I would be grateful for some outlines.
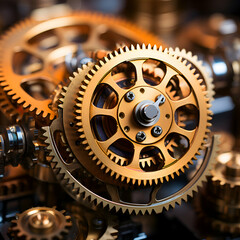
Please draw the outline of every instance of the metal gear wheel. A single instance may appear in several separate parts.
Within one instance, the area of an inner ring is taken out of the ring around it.
[[[72,53],[76,52],[79,44],[86,53],[100,49],[112,50],[116,47],[116,43],[122,43],[126,44],[142,42],[149,42],[155,44],[160,44],[158,39],[154,36],[123,20],[98,14],[85,12],[80,12],[69,15],[39,22],[32,19],[28,19],[19,23],[12,28],[3,36],[0,46],[2,60],[0,66],[1,72],[0,83],[2,88],[0,94],[0,106],[2,110],[10,119],[14,120],[23,114],[24,109],[28,109],[39,117],[51,120],[55,117],[55,113],[51,107],[52,98],[52,94],[54,90],[59,83],[66,85],[68,81],[69,74],[66,69],[65,58],[66,54]]]
[[[100,179],[102,179],[102,171],[96,165],[93,161],[89,163],[87,155],[85,158],[81,156],[86,155],[86,154],[82,146],[79,146],[79,136],[77,132],[77,128],[75,122],[75,115],[72,109],[74,109],[75,103],[76,102],[72,100],[77,98],[78,94],[78,89],[81,85],[83,80],[88,72],[94,65],[93,63],[88,63],[88,65],[84,65],[82,69],[79,69],[78,73],[74,73],[74,78],[70,77],[71,82],[68,86],[63,88],[60,95],[62,95],[59,99],[60,104],[57,106],[60,108],[58,116],[58,119],[61,118],[57,124],[55,124],[55,131],[62,132],[63,140],[67,145],[66,149],[69,153],[69,158],[75,156],[76,159],[82,159],[81,162],[85,168],[90,168],[94,171],[94,175]],[[108,153],[109,157],[117,163],[119,162],[122,166],[127,160],[125,158],[120,156],[109,150]],[[155,159],[150,157],[140,159],[140,163],[144,168],[147,164],[150,168],[152,164],[156,164]],[[155,73],[151,71],[150,66],[145,66],[144,72],[146,72],[151,77],[153,77]],[[179,146],[173,141],[167,145],[168,149],[173,152],[173,147]],[[169,94],[175,90],[169,89]],[[178,119],[181,120],[180,116]],[[112,180],[110,178],[110,183]]]
[[[93,67],[86,76],[79,92],[79,96],[76,100],[76,120],[80,137],[79,137],[92,159],[105,174],[126,183],[150,185],[158,183],[178,175],[180,171],[184,172],[184,168],[188,166],[204,146],[205,141],[208,137],[211,116],[210,105],[206,96],[205,86],[201,85],[202,80],[199,79],[191,65],[171,54],[166,50],[158,49],[149,45],[146,49],[145,45],[135,47],[131,44],[131,48],[125,47],[113,52]],[[146,63],[151,64],[161,72],[162,78],[156,77],[152,79],[145,78],[141,67]],[[139,162],[140,156],[145,157],[154,156],[157,163],[155,168],[141,168]],[[192,126],[182,127],[175,119],[178,112],[184,112],[186,116],[191,112],[187,120],[192,122]],[[166,88],[175,82],[180,86],[178,90],[179,100],[172,99],[167,93]],[[127,164],[123,166],[114,162],[108,154],[109,150],[128,159]],[[181,143],[181,147],[172,153],[166,147],[172,139]],[[126,74],[119,79],[115,80],[115,76],[121,72]],[[87,168],[90,173],[92,170]]]
[[[235,235],[240,233],[240,228],[239,219],[240,209],[239,205],[240,199],[240,179],[239,181],[240,173],[240,154],[237,152],[232,151],[232,152],[221,153],[217,158],[217,161],[212,170],[207,182],[206,187],[202,189],[200,197],[196,201],[196,206],[200,216],[214,230],[224,233],[229,233]]]
[[[59,211],[54,208],[44,207],[35,207],[30,209],[29,209],[20,214],[17,214],[17,219],[12,221],[13,226],[10,227],[9,232],[12,239],[24,239],[28,240],[33,239],[39,240],[46,239],[65,239],[64,235],[68,234],[71,227],[72,226],[71,217],[67,215],[64,215],[65,211]]]
[[[79,87],[85,80],[84,76],[89,74],[94,64],[89,62],[88,66],[83,66],[78,73],[74,73],[74,77],[70,79],[71,81],[68,87],[64,87],[62,93],[62,97],[60,101],[58,118],[54,120],[50,126],[45,128],[46,144],[48,145],[49,155],[52,158],[51,165],[58,180],[68,193],[75,199],[79,201],[86,200],[90,201],[94,205],[100,205],[109,209],[114,209],[118,211],[133,213],[150,213],[154,211],[158,213],[171,206],[174,207],[176,203],[180,204],[182,199],[186,201],[188,196],[192,196],[193,191],[197,191],[198,186],[202,185],[210,171],[216,155],[217,141],[216,136],[205,150],[204,160],[201,166],[189,183],[174,193],[167,196],[161,196],[161,188],[164,184],[155,185],[155,183],[151,186],[132,186],[129,188],[122,188],[125,184],[112,178],[112,176],[107,174],[92,161],[89,161],[88,153],[81,144],[77,131],[76,120],[74,113],[75,100],[79,91]],[[140,204],[136,199],[135,194],[139,194],[140,190],[144,196],[150,197]],[[174,184],[178,178],[173,179],[169,179],[169,184]],[[125,196],[133,198],[134,200],[126,199]],[[172,148],[176,145],[172,141]],[[90,167],[93,171],[87,171]],[[179,96],[182,92],[178,90]],[[120,73],[116,71],[118,77]]]

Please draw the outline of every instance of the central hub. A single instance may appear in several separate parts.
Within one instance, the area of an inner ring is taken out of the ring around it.
[[[161,94],[155,97],[155,102],[154,102],[151,100],[144,100],[138,104],[135,108],[135,118],[138,123],[143,126],[146,127],[152,126],[159,120],[160,116],[160,105],[162,105],[165,101],[165,97]]]
[[[119,104],[118,111],[118,121],[121,128],[127,137],[136,142],[144,144],[150,144],[155,142],[161,139],[167,132],[171,125],[172,119],[172,111],[170,103],[164,95],[164,94],[155,88],[150,86],[145,87],[137,87],[128,91],[125,95],[121,100]]]
[[[30,226],[34,229],[36,229],[45,230],[50,228],[54,225],[54,221],[53,217],[50,213],[46,212],[36,212],[38,213],[34,213],[31,217],[30,215],[29,222]]]

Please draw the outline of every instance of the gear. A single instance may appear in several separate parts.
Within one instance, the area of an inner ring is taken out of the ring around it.
[[[79,43],[85,52],[92,51],[99,49],[114,49],[117,42],[128,44],[140,42],[150,42],[154,44],[160,44],[158,39],[152,35],[122,20],[97,14],[80,12],[72,14],[68,16],[60,17],[40,22],[30,19],[24,21],[15,26],[6,33],[1,42],[1,56],[2,60],[0,65],[1,73],[0,84],[4,91],[0,96],[0,106],[3,112],[15,119],[21,116],[26,108],[42,119],[49,120],[54,119],[56,113],[51,108],[51,95],[55,88],[59,83],[66,85],[68,81],[69,74],[66,69],[65,60],[66,54],[76,52]]]
[[[65,239],[64,235],[68,234],[71,227],[72,226],[71,217],[67,215],[64,215],[65,211],[59,211],[54,208],[42,207],[37,207],[26,210],[22,213],[17,215],[17,219],[12,221],[13,226],[10,227],[9,231],[12,239],[24,239],[28,240],[33,239],[39,240],[44,239]]]
[[[165,50],[148,47],[136,45],[138,47],[131,46],[130,50],[126,47],[110,54],[97,64],[89,72],[81,87],[75,106],[78,107],[76,120],[80,139],[95,163],[107,174],[123,182],[141,185],[163,182],[164,178],[168,180],[176,175],[191,163],[191,159],[195,159],[200,150],[204,148],[204,142],[208,137],[211,115],[210,106],[206,93],[200,85],[202,81],[194,74],[195,70],[190,70],[191,64],[187,65],[176,57],[172,56]],[[162,74],[162,78],[146,79],[142,71],[142,64],[150,62]],[[194,126],[187,128],[180,127],[175,120],[178,111],[182,111],[188,115]],[[142,169],[138,162],[141,156],[149,157],[154,155],[157,162],[155,169],[147,168]],[[124,156],[128,159],[126,167],[116,164],[108,155],[109,149],[119,155]],[[168,95],[166,89],[172,81],[178,84],[180,88],[177,93],[180,98],[176,101]],[[182,145],[173,154],[169,153],[166,147],[172,139]],[[125,78],[114,81],[114,75],[125,71]],[[92,170],[87,168],[90,173]]]
[[[240,154],[237,152],[227,152],[225,153],[221,153],[217,158],[217,162],[212,170],[205,189],[201,190],[201,196],[196,203],[197,209],[202,219],[214,229],[223,233],[229,233],[234,235],[240,233],[239,215],[240,211],[239,203],[240,201],[240,179],[239,181],[240,173]]]
[[[51,165],[56,176],[59,182],[72,197],[78,201],[90,202],[94,205],[100,205],[109,209],[114,209],[118,211],[133,213],[141,213],[162,212],[164,208],[167,209],[171,206],[174,207],[176,203],[180,204],[182,199],[186,201],[188,196],[192,196],[193,191],[197,191],[197,188],[202,185],[210,171],[216,155],[217,138],[215,137],[205,150],[204,161],[189,183],[174,193],[167,196],[161,197],[161,188],[164,184],[157,185],[153,184],[150,188],[144,185],[138,186],[133,186],[127,189],[126,195],[126,188],[121,188],[118,181],[102,171],[94,161],[89,161],[88,157],[88,153],[80,143],[79,137],[76,131],[78,129],[73,111],[75,103],[74,99],[77,98],[77,94],[79,90],[79,86],[85,81],[84,75],[90,76],[91,71],[93,64],[89,62],[88,66],[83,66],[83,69],[79,69],[74,75],[68,87],[64,87],[62,93],[62,97],[60,101],[58,118],[53,121],[50,127],[44,127],[47,147],[49,151],[49,157],[52,157]],[[133,195],[140,191],[149,199],[140,204]],[[117,78],[122,75],[121,69],[125,69],[125,65],[116,69],[115,74]],[[174,184],[177,179],[170,179],[168,184]],[[183,91],[179,90],[175,92],[181,96]],[[109,94],[114,103],[114,96],[110,94]],[[177,146],[171,141],[172,148]],[[94,171],[87,171],[94,166]],[[124,84],[121,79],[118,84]],[[102,102],[108,106],[108,102],[104,101]],[[99,96],[106,94],[103,91]],[[125,199],[126,196],[133,199]]]

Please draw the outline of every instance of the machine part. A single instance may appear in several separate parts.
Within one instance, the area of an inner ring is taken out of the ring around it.
[[[214,93],[215,95],[214,88],[213,79],[210,77],[208,72],[205,66],[203,66],[203,62],[202,61],[198,59],[197,55],[193,55],[192,52],[188,51],[188,52],[184,49],[180,50],[179,48],[175,48],[175,49],[170,48],[170,53],[176,55],[180,57],[184,60],[190,61],[193,66],[196,70],[197,74],[199,74],[199,78],[202,79],[203,79],[203,84],[206,86],[207,96],[209,98],[209,102],[212,102],[214,99]]]
[[[65,215],[65,211],[59,211],[54,208],[42,207],[36,207],[27,210],[20,214],[17,214],[17,219],[12,221],[12,225],[9,230],[11,239],[28,239],[26,240],[34,239],[38,240],[47,239],[67,239],[66,236],[69,232],[72,225],[71,218],[69,215]]]
[[[217,162],[211,172],[211,176],[209,177],[205,188],[202,189],[201,194],[197,202],[197,207],[199,214],[204,220],[208,224],[215,230],[219,231],[223,233],[229,233],[233,235],[239,234],[240,232],[239,214],[240,210],[239,204],[240,200],[239,194],[240,192],[240,153],[231,151],[231,152],[221,153],[217,158]]]
[[[97,64],[89,72],[82,84],[76,103],[76,122],[79,134],[79,138],[92,159],[101,169],[103,173],[128,184],[147,185],[157,184],[179,175],[180,171],[184,172],[184,168],[188,168],[188,164],[200,154],[199,150],[204,149],[204,144],[208,136],[211,117],[210,107],[204,86],[190,63],[184,62],[176,56],[169,54],[168,50],[163,51],[161,46],[158,51],[156,47],[142,45],[133,46],[122,48],[110,54]],[[142,68],[145,62],[151,64],[163,74],[160,79],[156,77],[152,79],[145,78]],[[139,161],[141,155],[150,156],[155,156],[155,168],[141,168]],[[109,155],[109,150],[120,156],[124,156],[127,160],[125,165],[116,164]],[[179,125],[179,120],[174,121],[180,111],[192,123],[191,127]],[[177,85],[178,100],[172,99],[168,94],[167,87]],[[154,125],[161,126],[162,134],[157,138],[151,135],[151,130]],[[179,143],[178,148],[171,153],[166,146],[173,140]],[[132,102],[125,101],[125,94],[130,91],[135,94],[135,98]],[[141,132],[141,141],[136,141],[136,135],[144,130],[146,140]],[[121,78],[113,77],[118,73],[124,74]],[[95,175],[91,168],[86,169]],[[189,116],[190,111],[193,115]]]
[[[229,89],[233,83],[235,90],[239,84],[239,68],[240,70],[239,61],[240,54],[239,47],[239,19],[230,18],[221,14],[212,14],[207,18],[203,18],[193,21],[182,29],[177,39],[178,45],[187,49],[193,50],[203,62],[203,64],[207,69],[214,82],[215,90],[221,94],[225,94],[225,89]]]
[[[78,225],[79,231],[78,240],[113,240],[117,238],[118,233],[116,215],[115,217],[105,212],[92,210],[83,206],[78,203],[74,202],[75,203],[71,203],[67,204],[66,208],[74,218],[76,218]]]
[[[7,127],[3,129],[0,135],[0,148],[0,161],[3,166],[1,172],[2,170],[2,178],[4,175],[4,168],[8,165],[16,166],[20,164],[27,170],[30,175],[36,179],[53,183],[56,182],[55,177],[49,164],[50,159],[46,154],[44,140],[44,138],[41,133],[41,128],[39,131],[36,121],[31,117],[27,114],[24,114],[18,124]]]
[[[50,127],[45,127],[46,144],[48,144],[49,156],[53,158],[51,163],[54,173],[61,184],[70,195],[75,199],[79,201],[83,200],[91,203],[94,205],[98,205],[119,211],[132,213],[161,212],[164,208],[167,209],[171,206],[174,207],[176,203],[180,204],[182,199],[187,200],[187,195],[191,196],[193,191],[196,191],[198,186],[201,186],[206,177],[209,173],[216,154],[217,139],[215,137],[210,145],[206,147],[203,163],[191,181],[185,186],[174,193],[164,197],[159,196],[160,188],[165,184],[157,185],[153,184],[149,190],[148,186],[134,186],[128,189],[128,194],[126,194],[126,188],[122,188],[118,181],[102,171],[94,161],[89,161],[88,154],[79,140],[77,129],[75,116],[73,110],[76,103],[73,99],[77,98],[79,87],[85,79],[84,76],[91,71],[93,64],[89,62],[88,66],[83,66],[78,73],[74,73],[74,78],[70,78],[71,82],[68,87],[64,87],[62,93],[62,97],[60,101],[58,118],[51,123]],[[140,190],[144,197],[149,198],[143,203],[139,204],[134,197]],[[167,88],[169,93],[175,94],[174,85]],[[118,80],[123,73],[116,71],[114,79]],[[94,170],[94,175],[88,172],[88,168]],[[172,142],[170,149],[177,145]],[[124,198],[127,197],[133,198],[132,200]],[[175,180],[171,179],[173,183],[173,185]]]
[[[77,131],[78,129],[76,125],[75,115],[73,110],[75,107],[75,100],[78,96],[79,86],[81,86],[85,76],[94,65],[93,63],[88,63],[88,65],[84,65],[83,68],[78,70],[78,73],[74,73],[74,78],[70,77],[70,83],[67,87],[63,87],[59,99],[59,110],[57,120],[53,121],[57,123],[52,123],[52,128],[53,134],[61,132],[61,138],[64,142],[67,153],[67,156],[65,156],[65,162],[72,162],[74,158],[78,161],[77,159],[81,159],[81,164],[86,168],[92,169],[95,177],[105,182],[113,183],[113,179],[106,178],[106,175],[102,175],[102,170],[96,165],[94,161],[89,161],[88,153],[84,149],[84,148],[80,143],[79,136]],[[145,75],[151,79],[155,77],[160,77],[159,72],[151,67],[153,66],[145,64],[143,70]],[[142,157],[140,160],[140,164],[144,167],[146,166],[150,167],[155,164],[155,159],[151,157],[146,158]],[[126,159],[115,154],[111,151],[109,151],[109,154],[114,161],[124,166]],[[167,88],[168,93],[172,98],[177,100],[178,97],[174,85]],[[176,142],[172,141],[168,144],[168,150],[174,152],[173,148],[178,146]],[[185,127],[184,122],[187,119],[179,115],[178,118],[178,123]],[[121,79],[123,75],[122,72],[114,75],[114,79]],[[117,184],[115,180],[113,184]]]
[[[54,90],[58,84],[67,85],[69,74],[66,68],[65,61],[66,54],[75,54],[80,44],[84,52],[88,55],[92,51],[99,49],[103,49],[110,50],[115,49],[117,43],[122,43],[126,44],[148,42],[155,44],[160,44],[159,40],[154,36],[123,20],[98,14],[84,12],[80,12],[69,15],[39,22],[32,19],[26,20],[18,24],[11,29],[3,37],[0,45],[1,51],[1,56],[4,61],[0,64],[1,74],[0,84],[4,91],[1,95],[0,105],[4,112],[16,118],[21,116],[26,109],[33,113],[41,119],[46,121],[48,126],[49,121],[54,119],[56,113],[51,108]],[[8,109],[7,113],[4,109]]]
[[[142,214],[155,212],[158,213],[162,212],[164,209],[168,210],[170,206],[175,208],[175,204],[181,204],[182,200],[187,201],[188,197],[193,195],[193,192],[198,190],[198,187],[201,187],[203,182],[206,181],[206,176],[209,175],[215,160],[218,148],[218,137],[214,136],[205,150],[202,163],[195,174],[190,181],[175,192],[163,197],[161,195],[161,186],[164,186],[164,183],[160,185],[154,185],[150,188],[144,187],[136,187],[129,188],[127,192],[125,188],[119,188],[112,180],[112,185],[98,180],[92,176],[79,174],[79,172],[86,172],[86,170],[82,171],[82,166],[78,161],[82,159],[73,160],[71,163],[66,163],[64,157],[67,153],[63,151],[62,146],[58,143],[56,138],[53,134],[55,132],[52,125],[49,127],[45,127],[46,132],[44,136],[48,137],[45,142],[49,145],[48,147],[52,161],[51,165],[56,176],[59,182],[69,194],[78,201],[86,201],[90,203],[94,206],[100,206],[117,212],[120,211],[123,213],[136,214],[142,213]],[[139,202],[134,196],[135,194],[139,194],[139,190],[142,194],[142,198],[144,195],[144,202]],[[176,183],[177,178],[171,181]]]
[[[93,62],[93,58],[90,57],[85,54],[81,46],[78,46],[78,48],[76,54],[71,53],[67,55],[66,54],[65,61],[66,67],[69,73],[72,74],[72,73],[77,71],[78,68],[82,68],[83,65],[85,65],[90,62]]]

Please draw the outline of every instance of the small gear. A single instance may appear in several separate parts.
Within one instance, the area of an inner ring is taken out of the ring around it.
[[[130,49],[126,46],[110,54],[93,67],[86,76],[79,92],[79,96],[76,100],[77,114],[76,120],[80,139],[94,161],[105,173],[123,182],[141,185],[163,182],[164,178],[168,180],[176,175],[191,163],[191,159],[195,159],[200,150],[204,148],[205,141],[208,137],[211,116],[210,105],[206,96],[205,86],[201,86],[202,80],[198,78],[191,64],[187,65],[187,60],[182,61],[167,50],[159,49],[150,45],[141,47],[137,44],[136,48],[132,45]],[[152,80],[144,77],[142,65],[149,62],[162,73],[162,78],[156,77]],[[142,169],[138,162],[142,155],[149,157],[153,154],[158,162],[155,169]],[[188,114],[194,125],[191,129],[178,126],[179,120],[175,120],[178,111]],[[126,167],[117,164],[108,157],[109,149],[119,155],[128,159]],[[166,89],[171,82],[178,84],[180,89],[175,92],[179,95],[179,100],[171,99]],[[171,155],[165,146],[174,140],[181,147]],[[115,81],[115,75],[122,71],[126,73],[125,78]],[[92,170],[88,168],[89,173]]]
[[[196,204],[197,209],[202,219],[212,227],[212,229],[222,233],[226,233],[234,235],[239,235],[240,231],[240,227],[239,218],[240,210],[239,206],[240,198],[240,153],[232,151],[232,152],[221,153],[217,158],[217,162],[212,170],[207,182],[206,187],[202,189],[201,196],[197,199]]]
[[[20,214],[17,214],[17,219],[12,221],[12,225],[9,229],[10,235],[13,239],[24,239],[28,240],[33,239],[39,240],[46,239],[66,239],[65,236],[69,233],[69,229],[70,229],[72,225],[71,218],[69,215],[64,215],[66,211],[59,211],[54,208],[44,207],[36,207],[29,209]]]
[[[79,44],[86,53],[100,49],[114,49],[117,42],[128,44],[132,43],[145,42],[145,41],[158,44],[159,40],[154,36],[123,20],[98,14],[85,12],[78,12],[69,15],[38,22],[32,19],[25,20],[16,25],[12,28],[3,36],[0,46],[2,60],[0,66],[1,71],[0,84],[2,88],[0,95],[0,106],[2,110],[6,114],[8,118],[19,118],[26,109],[45,121],[54,119],[56,113],[51,107],[52,94],[56,86],[60,83],[64,85],[68,84],[68,80],[69,74],[66,68],[65,61],[65,55],[76,52]]]

